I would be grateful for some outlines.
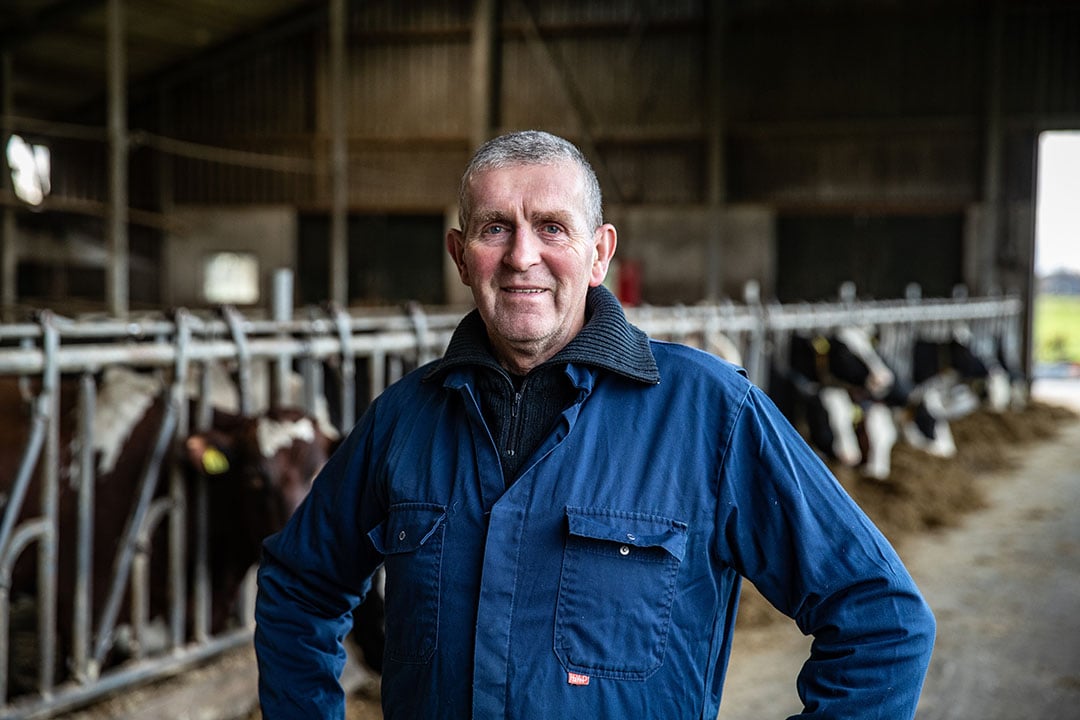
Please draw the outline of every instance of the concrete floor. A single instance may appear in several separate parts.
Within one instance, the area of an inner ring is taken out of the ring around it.
[[[938,621],[938,638],[916,720],[1018,720],[1022,718],[1051,717],[1061,720],[1080,720],[1080,422],[1073,422],[1052,442],[1029,447],[1017,468],[986,478],[989,506],[967,517],[959,527],[905,541],[899,551],[934,610]],[[794,715],[801,710],[793,680],[807,653],[808,641],[788,622],[736,632],[736,642],[719,720],[746,720]],[[1080,381],[1070,385],[1038,387],[1037,397],[1080,408]]]

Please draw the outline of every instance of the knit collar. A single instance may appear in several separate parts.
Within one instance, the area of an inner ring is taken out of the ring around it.
[[[620,304],[613,294],[602,286],[589,288],[586,299],[586,323],[578,334],[562,349],[539,367],[572,363],[590,365],[644,383],[654,385],[659,383],[660,376],[645,333],[628,322]],[[483,322],[478,311],[474,309],[461,320],[450,341],[445,354],[425,375],[424,380],[428,380],[453,368],[464,366],[501,367],[493,354]]]

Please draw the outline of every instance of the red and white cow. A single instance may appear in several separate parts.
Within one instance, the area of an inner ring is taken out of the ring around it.
[[[334,440],[321,431],[315,419],[295,409],[271,409],[250,418],[215,410],[210,430],[190,436],[181,448],[172,448],[158,469],[157,496],[168,494],[171,469],[178,468],[190,478],[185,487],[188,588],[192,588],[194,534],[198,521],[191,477],[200,472],[207,478],[208,569],[211,582],[211,633],[226,627],[244,577],[259,557],[262,538],[280,528],[307,494],[311,482],[333,448]],[[153,375],[112,367],[101,374],[92,420],[93,478],[82,477],[73,460],[79,452],[73,444],[78,418],[77,381],[64,380],[61,385],[60,415],[61,455],[58,503],[57,584],[59,657],[67,657],[71,652],[76,584],[76,529],[79,525],[77,502],[81,483],[94,482],[90,615],[97,634],[121,551],[127,526],[166,413],[169,396],[163,383]],[[14,378],[0,379],[0,410],[11,426],[0,437],[0,486],[2,511],[7,513],[14,470],[26,441],[29,417],[22,390]],[[161,523],[152,539],[149,607],[151,617],[166,613],[168,584],[164,546],[165,523]],[[11,581],[11,596],[37,593],[37,555],[32,546],[15,563]],[[39,473],[15,513],[20,520],[40,516]],[[128,616],[128,595],[126,591],[117,622]]]

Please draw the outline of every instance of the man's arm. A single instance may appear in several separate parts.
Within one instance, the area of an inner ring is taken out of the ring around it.
[[[802,631],[814,637],[810,656],[796,682],[805,710],[798,718],[844,718],[848,720],[900,720],[913,717],[931,655],[935,631],[934,617],[895,551],[766,396],[754,388],[744,403],[725,462],[722,487],[727,507],[736,509],[722,520],[727,547],[737,568],[777,608],[794,619]]]
[[[344,718],[345,702],[339,679],[347,658],[342,641],[352,626],[351,613],[370,586],[370,575],[382,560],[364,533],[366,526],[377,524],[380,504],[373,499],[366,484],[371,419],[369,414],[358,425],[320,473],[310,493],[285,528],[265,541],[258,577],[255,642],[259,671],[259,688],[263,717],[267,720],[291,718]]]
[[[342,613],[337,613],[342,605],[320,605],[322,592],[313,592],[297,574],[266,551],[259,570],[256,615],[255,645],[259,671],[259,693],[263,719],[270,720],[289,718],[344,718],[345,700],[339,679],[345,665],[346,655],[342,641],[351,628],[350,606]],[[359,597],[342,594],[347,604],[359,602]]]

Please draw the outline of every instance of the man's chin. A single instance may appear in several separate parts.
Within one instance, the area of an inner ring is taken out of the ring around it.
[[[521,347],[528,347],[543,343],[549,334],[535,330],[525,330],[518,328],[501,334],[502,339],[508,344]]]
[[[524,350],[532,348],[545,346],[551,342],[552,330],[549,326],[537,324],[526,324],[508,325],[504,324],[500,327],[496,326],[496,331],[504,344]]]
[[[501,335],[508,340],[527,342],[542,338],[551,332],[555,324],[547,311],[541,311],[540,309],[523,311],[509,311],[505,308],[496,311],[492,324]]]

